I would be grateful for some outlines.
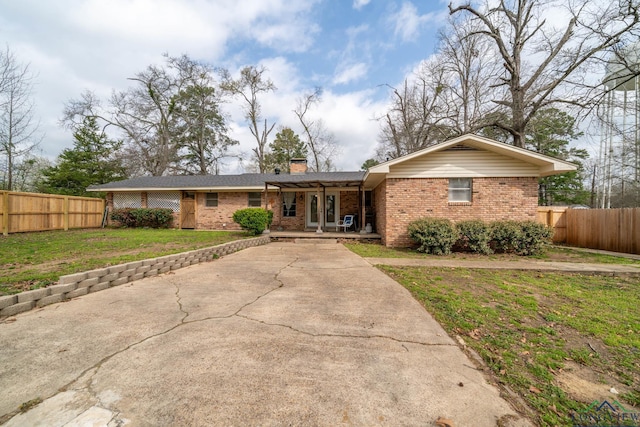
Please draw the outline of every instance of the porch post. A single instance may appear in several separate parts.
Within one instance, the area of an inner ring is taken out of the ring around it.
[[[322,221],[322,211],[323,211],[321,203],[323,204],[324,202],[321,197],[320,190],[320,184],[318,184],[317,187],[317,201],[316,205],[317,221],[317,228],[316,233],[323,233],[322,226],[321,227]]]
[[[265,183],[265,192],[264,190],[265,196],[265,205],[264,209],[267,210],[268,210],[268,185],[266,181]]]
[[[365,193],[364,193],[362,185],[359,185],[358,188],[359,213],[360,219],[359,223],[359,227],[361,234],[365,229]]]

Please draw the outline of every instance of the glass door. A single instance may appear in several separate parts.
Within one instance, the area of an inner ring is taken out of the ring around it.
[[[319,206],[321,209],[324,207],[324,220],[322,226],[330,228],[335,228],[339,215],[339,192],[326,192],[325,197],[324,206]],[[307,192],[307,204],[306,202],[307,209],[307,222],[306,226],[310,228],[318,226],[318,196],[316,192]]]

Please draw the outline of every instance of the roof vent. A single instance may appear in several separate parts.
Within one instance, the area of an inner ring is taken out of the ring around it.
[[[274,172],[275,172],[276,175],[279,175],[281,171],[279,168],[275,168]]]
[[[477,149],[473,147],[468,146],[463,144],[456,144],[446,149],[446,151],[477,151]]]

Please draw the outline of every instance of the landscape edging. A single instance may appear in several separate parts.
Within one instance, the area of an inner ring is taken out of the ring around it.
[[[6,317],[41,307],[130,282],[207,261],[247,248],[271,243],[269,235],[248,239],[238,240],[206,248],[198,249],[191,251],[106,267],[60,277],[57,285],[0,297],[0,317]]]

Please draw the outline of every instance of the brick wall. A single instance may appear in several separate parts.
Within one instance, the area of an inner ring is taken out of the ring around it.
[[[356,215],[358,219],[358,227],[360,227],[360,219],[362,215],[359,209],[358,191],[341,191],[340,194],[340,220],[345,215],[352,214]]]
[[[469,203],[448,203],[448,179],[388,179],[376,188],[377,218],[377,229],[383,236],[383,244],[390,246],[410,246],[412,243],[408,236],[406,229],[410,222],[421,217],[433,217],[448,218],[455,222],[470,219],[481,219],[485,221],[506,220],[535,220],[538,200],[537,192],[538,180],[534,177],[516,177],[512,178],[473,178],[472,201]]]
[[[305,229],[306,192],[296,192],[296,217],[283,217],[283,203],[282,194],[276,195],[275,194],[273,207],[274,215],[271,230],[300,231]]]
[[[233,222],[232,216],[234,212],[240,209],[244,209],[248,207],[248,192],[218,192],[218,206],[214,207],[206,207],[206,193],[199,191],[196,195],[196,229],[236,230],[240,230],[240,226]],[[268,208],[274,210],[274,217],[276,213],[274,209],[277,205],[278,195],[273,192],[268,192],[267,199]],[[263,193],[261,199],[261,207],[265,208],[265,194]]]
[[[382,236],[382,244],[387,246],[386,239],[386,216],[387,196],[386,192],[387,186],[387,181],[385,180],[375,188],[373,193],[373,197],[375,205],[375,226],[376,232]]]

